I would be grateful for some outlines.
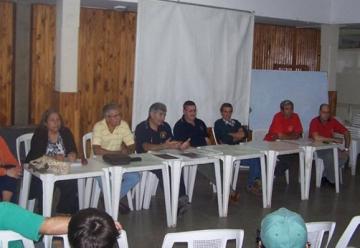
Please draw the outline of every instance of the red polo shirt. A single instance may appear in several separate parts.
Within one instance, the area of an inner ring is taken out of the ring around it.
[[[316,132],[321,136],[327,138],[333,138],[334,133],[338,133],[343,134],[348,131],[343,125],[334,118],[330,118],[327,122],[322,123],[319,117],[314,117],[316,118],[313,118],[310,124],[309,133],[309,138],[313,138],[313,133]]]
[[[264,140],[268,141],[272,141],[276,139],[275,137],[277,137],[279,133],[286,134],[290,134],[294,132],[298,134],[302,134],[303,130],[299,116],[295,113],[292,114],[289,118],[285,118],[284,114],[282,112],[278,112],[274,117],[268,132],[265,137]]]

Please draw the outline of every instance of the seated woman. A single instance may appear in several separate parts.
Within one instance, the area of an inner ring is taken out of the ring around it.
[[[68,128],[64,127],[62,119],[59,113],[53,109],[49,109],[43,113],[41,121],[38,127],[35,131],[31,141],[31,148],[25,160],[27,163],[44,155],[50,156],[58,160],[63,161],[65,160],[71,162],[76,160],[77,151],[73,136],[71,132]],[[67,180],[65,181],[59,181],[55,183],[55,188],[60,188],[60,199],[57,208],[57,213],[73,213],[78,210],[77,189],[77,184],[76,180]],[[39,208],[42,209],[42,185],[40,179],[33,176],[30,189],[30,198],[35,198],[39,200]]]
[[[16,198],[17,180],[21,175],[22,170],[14,156],[11,152],[5,140],[0,136],[0,200],[5,201],[10,201],[15,202]]]

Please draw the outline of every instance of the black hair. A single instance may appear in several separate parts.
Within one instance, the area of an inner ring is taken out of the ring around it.
[[[326,107],[330,107],[329,104],[325,103],[324,103],[320,105],[319,110],[320,111],[321,111],[323,107],[328,106]]]
[[[292,108],[293,110],[294,106],[294,105],[292,101],[288,100],[285,100],[281,102],[280,105],[280,109],[283,110],[284,110],[284,107],[290,105]]]
[[[233,109],[233,108],[232,104],[228,103],[223,103],[220,108],[220,112],[222,112],[224,108],[228,108],[226,107]]]
[[[183,109],[184,109],[188,106],[196,106],[195,102],[191,101],[192,100],[189,100],[185,101],[183,105]]]
[[[76,248],[109,248],[116,247],[117,239],[119,233],[111,216],[105,212],[94,208],[90,208],[81,210],[77,213],[72,216],[68,228],[68,236],[71,247]]]

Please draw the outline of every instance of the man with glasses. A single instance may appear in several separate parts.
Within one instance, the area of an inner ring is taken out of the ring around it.
[[[114,154],[119,153],[128,154],[134,152],[135,148],[135,144],[134,137],[128,125],[125,121],[121,119],[120,112],[120,106],[116,103],[109,103],[103,107],[103,115],[104,119],[96,123],[93,129],[93,136],[92,145],[93,151],[95,155]],[[135,172],[125,173],[124,172],[121,190],[120,197],[121,198],[126,195],[128,191],[132,189],[139,181],[140,177],[139,173]],[[120,203],[120,212],[125,214],[129,212],[129,208],[124,204]]]
[[[339,133],[344,135],[345,145],[345,150],[340,151],[339,158],[339,166],[343,167],[348,159],[349,153],[349,148],[351,137],[349,131],[338,121],[330,115],[330,108],[328,104],[320,104],[319,114],[320,115],[311,120],[309,131],[309,137],[315,140],[315,141],[328,143],[332,142],[337,143],[341,143],[344,141],[341,139],[333,137],[335,133]],[[324,171],[323,175],[322,182],[328,185],[333,186],[335,181],[335,176],[333,166],[333,161],[334,161],[332,149],[327,150],[321,150],[316,152],[319,158],[323,159],[324,165]]]

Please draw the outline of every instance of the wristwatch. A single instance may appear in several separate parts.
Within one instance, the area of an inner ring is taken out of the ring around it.
[[[344,150],[348,152],[349,150],[349,148],[345,148]]]

